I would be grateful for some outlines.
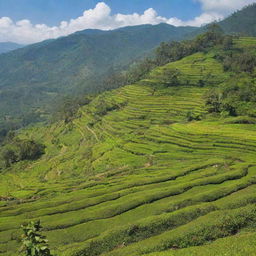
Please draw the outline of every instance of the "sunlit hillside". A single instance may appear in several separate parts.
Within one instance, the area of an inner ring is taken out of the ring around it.
[[[224,72],[223,63],[216,58],[220,50],[216,48],[197,53],[155,69],[144,79],[134,84],[101,94],[79,110],[74,119],[69,122],[60,121],[44,127],[40,125],[22,130],[18,135],[18,139],[32,139],[45,145],[45,154],[35,161],[21,161],[1,170],[0,189],[0,256],[19,255],[21,224],[33,220],[40,219],[51,248],[57,255],[74,256],[94,256],[98,255],[119,256],[157,255],[161,256],[200,255],[251,255],[255,252],[256,192],[256,119],[252,116],[232,116],[209,113],[206,103],[206,96],[209,91],[222,84],[234,76],[234,72],[228,71]],[[256,38],[234,39],[234,48],[255,52]],[[170,85],[167,78],[173,70],[177,70],[178,85]]]

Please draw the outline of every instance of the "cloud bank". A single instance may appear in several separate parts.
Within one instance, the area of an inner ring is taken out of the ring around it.
[[[10,17],[4,17],[0,18],[0,42],[5,42],[9,41],[24,44],[36,43],[47,39],[56,38],[62,36],[66,36],[77,31],[87,29],[96,29],[109,30],[121,27],[146,24],[150,24],[155,25],[161,23],[165,23],[176,26],[199,26],[218,20],[222,19],[233,11],[239,9],[248,4],[256,2],[256,0],[194,0],[195,2],[199,2],[202,6],[203,13],[199,16],[194,18],[193,20],[183,21],[175,17],[168,18],[159,16],[155,10],[151,8],[147,9],[144,13],[140,14],[136,13],[126,15],[122,14],[118,14],[112,15],[110,7],[103,2],[99,2],[94,9],[85,10],[82,16],[75,19],[71,19],[70,21],[63,21],[57,26],[50,27],[44,24],[32,24],[31,21],[25,19],[15,22]]]

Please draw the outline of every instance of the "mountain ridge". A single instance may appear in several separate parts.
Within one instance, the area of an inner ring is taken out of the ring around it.
[[[23,47],[25,46],[23,45],[11,42],[0,42],[0,54],[6,53]]]
[[[56,39],[51,39],[4,54],[0,55],[0,123],[7,119],[15,123],[21,122],[23,116],[31,112],[41,113],[45,117],[51,110],[49,106],[63,96],[70,94],[96,93],[103,90],[112,87],[104,88],[98,81],[107,74],[117,70],[119,71],[126,70],[129,65],[150,54],[154,48],[164,41],[178,41],[184,39],[190,39],[204,31],[205,27],[201,28],[187,27],[175,27],[164,23],[157,25],[145,25],[120,28],[112,31],[89,30],[79,31],[67,37],[63,37]],[[237,12],[219,23],[226,33],[234,33],[242,28],[245,33],[254,34],[253,26],[249,24],[255,24],[255,5],[251,5]],[[252,27],[252,31],[248,31],[248,27]]]
[[[54,99],[59,95],[76,91],[82,86],[87,92],[96,91],[90,84],[90,79],[101,76],[112,69],[121,68],[142,57],[153,49],[162,41],[177,40],[182,39],[183,35],[193,28],[178,28],[161,24],[154,26],[148,26],[132,27],[120,29],[114,31],[102,32],[89,31],[79,32],[72,35],[54,40],[49,40],[20,49],[0,56],[0,86],[1,92],[0,96],[1,100],[0,106],[2,110],[2,116],[17,114],[17,107],[13,108],[9,103],[10,108],[5,108],[11,100],[11,95],[16,95],[17,99],[15,103],[20,105],[19,109],[24,109],[23,113],[28,111],[33,108],[40,108],[40,105],[45,105]]]

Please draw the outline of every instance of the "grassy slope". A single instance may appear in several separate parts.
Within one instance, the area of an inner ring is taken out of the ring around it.
[[[256,217],[255,197],[256,189],[256,163],[255,159],[256,143],[256,125],[232,124],[232,119],[216,119],[212,117],[205,117],[202,121],[186,122],[186,115],[188,111],[205,116],[205,111],[203,95],[209,89],[190,86],[196,84],[201,80],[210,85],[219,84],[231,74],[223,73],[221,65],[212,58],[214,51],[207,54],[199,53],[179,61],[154,70],[148,78],[136,85],[130,85],[101,95],[84,108],[80,109],[76,119],[70,124],[59,123],[46,127],[34,127],[21,132],[20,137],[28,137],[44,142],[47,147],[47,153],[38,161],[18,163],[2,173],[0,178],[0,256],[18,255],[20,230],[18,225],[32,219],[41,219],[52,248],[60,255],[82,255],[135,256],[168,250],[165,255],[197,255],[198,250],[206,253],[210,250],[217,250],[221,247],[224,255],[239,255],[241,247],[236,246],[240,235],[220,240],[216,239],[230,236],[240,231],[244,249],[244,255],[250,255],[252,249],[246,239],[255,237],[254,228]],[[179,78],[188,86],[166,88],[162,85],[165,80],[163,70],[176,67],[182,72]],[[237,46],[246,48],[253,39],[237,40]],[[169,250],[204,244],[214,240],[218,240],[209,245],[181,250]],[[229,250],[228,244],[232,245],[233,251]]]

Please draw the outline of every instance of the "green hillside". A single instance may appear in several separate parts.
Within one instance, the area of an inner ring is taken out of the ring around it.
[[[54,40],[49,40],[20,49],[6,54],[0,55],[0,122],[4,119],[12,119],[28,113],[35,112],[43,114],[49,110],[49,104],[59,96],[67,94],[71,94],[85,92],[97,92],[102,89],[94,81],[96,76],[98,81],[103,74],[116,69],[122,69],[151,51],[163,41],[177,40],[181,40],[188,32],[192,32],[195,28],[189,27],[181,27],[177,28],[173,26],[165,24],[161,24],[155,26],[147,25],[128,27],[111,31],[87,30]]]
[[[199,28],[189,27],[176,27],[165,24],[160,24],[155,26],[147,25],[123,28],[111,31],[89,30],[81,31],[66,37],[62,37],[55,40],[49,40],[22,48],[12,52],[0,55],[0,131],[3,123],[4,128],[25,126],[27,123],[36,122],[40,119],[45,120],[53,110],[52,103],[58,101],[65,95],[70,95],[88,93],[93,93],[116,87],[110,83],[107,86],[101,79],[107,74],[112,74],[116,71],[127,70],[131,63],[135,63],[146,55],[152,56],[152,50],[162,42],[177,41],[193,37],[205,31],[206,27]],[[242,10],[235,13],[219,23],[225,32],[229,34],[241,34],[244,36],[255,36],[255,4],[247,7]]]
[[[214,88],[223,87],[236,73],[232,70],[224,72],[224,67],[221,55],[222,51],[218,46],[207,51],[197,53],[155,69],[143,81],[101,94],[79,110],[75,118],[70,123],[58,122],[45,127],[40,125],[20,131],[16,140],[33,140],[46,146],[44,155],[37,160],[27,160],[14,163],[10,168],[3,168],[5,162],[1,162],[0,191],[0,256],[17,255],[20,244],[20,224],[35,219],[40,219],[52,250],[61,256],[122,256],[157,255],[161,256],[200,255],[255,255],[256,189],[256,129],[254,116],[232,116],[215,113],[209,113],[206,104],[206,95]],[[256,38],[241,38],[234,41],[234,48],[238,51],[255,52]],[[170,85],[168,78],[175,69],[177,73],[178,85]],[[255,70],[247,76],[254,77]],[[223,107],[228,106],[224,100]]]

